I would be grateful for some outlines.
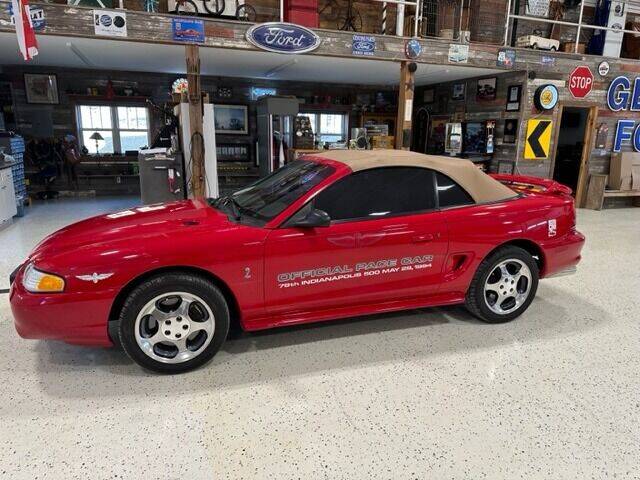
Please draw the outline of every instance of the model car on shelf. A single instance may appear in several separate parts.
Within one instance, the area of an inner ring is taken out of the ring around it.
[[[465,304],[471,313],[490,324],[513,320],[527,309],[536,294],[539,279],[572,271],[580,259],[584,238],[576,229],[574,202],[569,189],[551,180],[503,175],[491,178],[466,160],[393,150],[321,152],[294,161],[248,187],[224,197],[144,206],[91,218],[59,230],[41,242],[11,276],[10,300],[18,333],[25,338],[57,339],[76,344],[102,346],[121,345],[131,358],[147,369],[170,373],[190,370],[210,360],[222,345],[232,323],[248,331],[369,314],[440,305]]]
[[[518,37],[517,41],[516,46],[522,48],[529,48],[545,50],[555,51],[559,50],[560,44],[559,40],[550,39],[535,35],[527,35]]]

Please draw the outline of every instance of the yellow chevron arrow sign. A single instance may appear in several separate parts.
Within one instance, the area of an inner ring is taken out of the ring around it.
[[[528,120],[524,157],[526,159],[545,159],[549,157],[552,128],[552,121],[548,120],[532,119]]]

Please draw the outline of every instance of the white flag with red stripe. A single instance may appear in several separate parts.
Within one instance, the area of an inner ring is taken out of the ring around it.
[[[28,4],[28,0],[12,0],[12,10],[15,21],[15,26],[18,43],[19,48],[24,60],[29,60],[39,53],[30,13],[30,8]]]

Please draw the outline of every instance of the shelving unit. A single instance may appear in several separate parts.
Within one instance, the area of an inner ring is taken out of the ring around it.
[[[78,178],[78,186],[79,190],[92,190],[101,195],[136,194],[140,194],[140,189],[138,163],[137,157],[115,155],[106,157],[94,156],[88,156],[82,157],[81,161],[76,167]]]
[[[13,164],[11,168],[12,172],[16,203],[20,208],[27,198],[25,179],[24,157],[25,145],[23,137],[16,135],[7,135],[0,136],[0,148],[4,148],[4,153],[13,157]]]
[[[244,162],[225,162],[218,164],[219,188],[221,194],[229,193],[235,190],[245,187],[258,179],[260,175],[257,167],[250,163]]]

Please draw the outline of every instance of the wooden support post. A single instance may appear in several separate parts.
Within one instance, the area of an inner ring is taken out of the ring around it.
[[[194,198],[200,198],[205,196],[204,150],[203,123],[203,114],[200,71],[200,64],[199,49],[198,45],[188,45],[185,47],[188,87],[189,115],[191,138],[183,140],[191,145],[191,159],[185,159],[185,163],[191,165],[191,190]]]
[[[395,145],[396,149],[410,150],[412,127],[412,115],[414,91],[414,72],[410,72],[409,65],[412,63],[404,60],[401,64],[401,71],[398,100],[398,109],[396,125],[395,140]]]

